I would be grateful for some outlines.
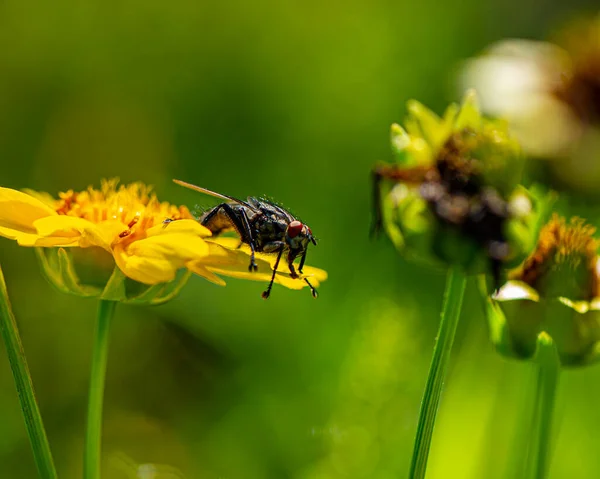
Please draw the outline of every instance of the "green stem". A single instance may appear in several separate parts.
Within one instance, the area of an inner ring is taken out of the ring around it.
[[[40,412],[36,400],[31,377],[16,323],[9,300],[4,277],[0,268],[0,329],[6,348],[16,387],[21,408],[24,416],[26,428],[33,452],[34,458],[39,475],[43,479],[56,479],[57,475]]]
[[[457,327],[464,294],[466,279],[462,272],[452,267],[448,273],[439,329],[420,410],[418,424],[409,476],[410,479],[421,479],[425,477],[428,457],[439,403]]]
[[[549,467],[550,451],[552,436],[552,424],[553,414],[560,370],[560,364],[553,339],[544,332],[538,336],[536,357],[537,367],[536,393],[534,400],[536,418],[535,419],[534,433],[530,456],[530,477],[534,479],[543,479],[547,477]]]
[[[518,426],[513,429],[512,437],[509,441],[510,446],[506,457],[507,469],[503,477],[508,477],[521,479],[529,477],[528,470],[531,461],[532,435],[536,428],[536,405],[530,398],[536,394],[537,365],[532,363],[524,363],[522,372],[517,376],[513,376],[513,380],[517,379],[522,386],[519,389],[519,403],[516,415],[516,423]]]
[[[100,300],[98,310],[95,337],[92,354],[91,372],[87,416],[87,425],[84,450],[84,479],[100,479],[101,442],[103,401],[108,353],[110,323],[114,313],[116,302],[104,300]]]

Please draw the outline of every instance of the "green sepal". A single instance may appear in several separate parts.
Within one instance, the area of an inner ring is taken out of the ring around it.
[[[44,274],[51,284],[56,287],[59,291],[70,294],[86,297],[95,297],[102,293],[102,289],[91,285],[84,285],[80,284],[79,279],[71,262],[68,253],[65,248],[36,248],[36,254],[39,260]]]
[[[482,126],[482,117],[477,96],[474,90],[468,90],[464,96],[463,101],[455,121],[454,124],[454,128],[457,132],[466,129],[474,131],[479,131]]]
[[[125,302],[127,298],[125,287],[126,277],[119,268],[115,266],[113,272],[100,296],[101,299],[110,301],[121,302]]]
[[[67,251],[63,248],[59,248],[52,250],[57,252],[59,266],[60,276],[66,288],[79,296],[88,297],[98,296],[99,288],[81,283],[75,271],[74,266]]]
[[[128,303],[137,304],[145,304],[160,305],[174,298],[181,290],[185,285],[192,274],[188,269],[180,269],[176,274],[176,278],[172,281],[150,286],[143,292],[127,301]]]
[[[104,259],[98,262],[98,251],[93,251],[93,248],[36,248],[36,253],[45,276],[52,285],[62,292],[83,297],[97,297],[103,300],[127,303],[156,305],[165,303],[176,296],[191,276],[191,272],[182,267],[177,273],[173,281],[151,285],[140,283],[128,278],[116,265],[112,259],[107,263]]]
[[[600,358],[600,300],[574,302],[562,297],[545,299],[541,298],[533,288],[519,281],[509,281],[496,293],[490,297],[484,279],[479,279],[480,292],[484,300],[484,307],[489,329],[490,338],[496,349],[504,356],[524,360],[529,360],[535,358],[539,334],[547,334],[554,342],[562,367],[579,367],[597,362]]]

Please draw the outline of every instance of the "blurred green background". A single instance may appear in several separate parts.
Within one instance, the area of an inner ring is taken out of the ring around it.
[[[301,216],[321,242],[309,251],[308,262],[330,272],[319,298],[276,286],[269,302],[261,299],[262,284],[232,280],[222,289],[195,276],[177,299],[157,308],[119,306],[111,337],[104,421],[104,478],[135,478],[137,464],[156,464],[157,478],[260,479],[405,478],[441,304],[444,276],[404,262],[385,238],[370,242],[370,168],[376,161],[389,159],[388,125],[403,118],[405,100],[415,97],[439,112],[459,95],[451,85],[457,63],[503,37],[540,38],[574,12],[595,2],[520,1],[287,1],[261,0],[250,2],[127,0],[120,2],[59,0],[52,2],[6,0],[0,3],[0,153],[3,186],[55,192],[97,185],[102,177],[118,176],[125,182],[139,180],[155,185],[159,198],[197,208],[216,203],[170,183],[174,176],[234,196],[269,194]],[[518,415],[533,376],[529,365],[505,360],[492,351],[474,285],[470,283],[430,457],[429,478],[512,478],[509,468],[519,430]],[[0,255],[61,479],[81,477],[81,459],[95,302],[57,292],[41,278],[33,252],[2,239]],[[592,367],[562,375],[551,478],[599,478],[600,368]],[[6,355],[0,347],[0,478],[35,478],[35,470]]]

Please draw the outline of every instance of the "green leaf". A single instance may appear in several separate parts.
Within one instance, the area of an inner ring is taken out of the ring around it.
[[[41,415],[36,399],[31,376],[18,330],[15,318],[12,311],[2,270],[0,268],[0,329],[15,382],[19,401],[23,414],[28,435],[39,476],[43,479],[56,479],[57,475]]]

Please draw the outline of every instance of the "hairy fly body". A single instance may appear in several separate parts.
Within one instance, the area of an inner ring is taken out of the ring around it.
[[[298,220],[282,207],[262,198],[248,197],[246,201],[214,192],[180,180],[173,180],[177,184],[196,191],[219,198],[226,201],[205,212],[200,219],[200,223],[211,231],[215,236],[228,231],[234,231],[239,235],[241,243],[249,245],[251,252],[251,257],[249,267],[249,271],[256,271],[255,252],[278,254],[270,282],[266,290],[261,294],[264,299],[269,297],[281,257],[285,253],[288,267],[292,278],[298,277],[293,261],[300,256],[298,272],[302,273],[309,243],[317,244],[309,227]],[[311,290],[313,297],[317,297],[317,291],[306,278],[303,278]]]

